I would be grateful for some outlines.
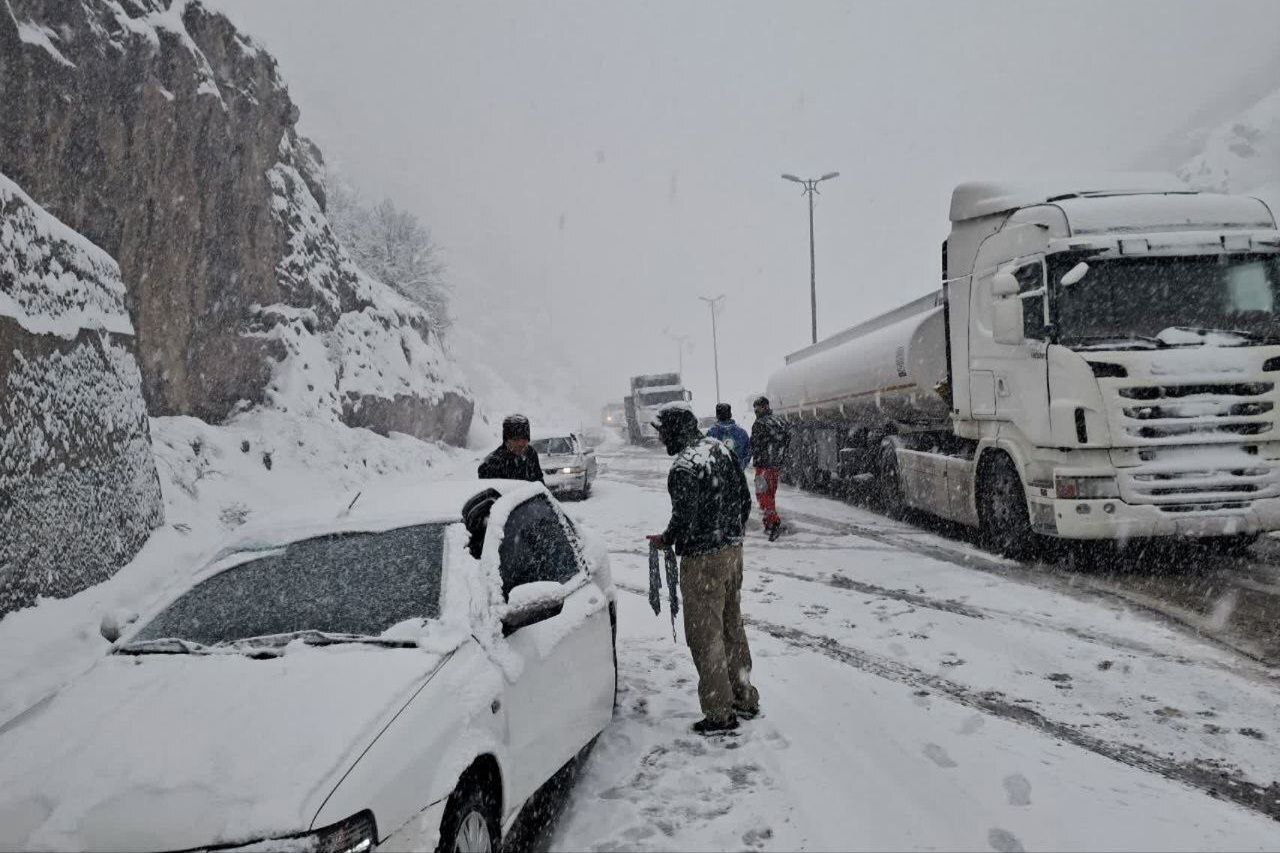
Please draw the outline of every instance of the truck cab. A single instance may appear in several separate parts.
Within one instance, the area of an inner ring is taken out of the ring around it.
[[[1142,179],[1100,190],[964,184],[954,192],[944,282],[952,363],[951,415],[956,435],[976,442],[979,461],[987,449],[1006,453],[1016,466],[1026,493],[1030,523],[1037,532],[1072,538],[1125,538],[1130,536],[1247,534],[1280,527],[1280,437],[1276,431],[1280,353],[1280,235],[1269,207],[1254,198],[1191,191],[1175,180]]]

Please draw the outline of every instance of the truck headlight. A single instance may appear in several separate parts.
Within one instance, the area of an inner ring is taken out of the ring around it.
[[[1055,481],[1055,489],[1056,497],[1060,499],[1096,499],[1119,498],[1120,494],[1117,479],[1113,476],[1056,476]]]

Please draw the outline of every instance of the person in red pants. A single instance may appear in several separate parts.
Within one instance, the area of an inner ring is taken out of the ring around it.
[[[789,431],[785,423],[772,412],[768,399],[762,396],[754,401],[753,406],[756,418],[751,435],[752,460],[756,470],[755,489],[758,502],[762,512],[764,528],[770,540],[776,540],[781,531],[782,524],[776,508],[776,494],[781,470],[790,441]]]

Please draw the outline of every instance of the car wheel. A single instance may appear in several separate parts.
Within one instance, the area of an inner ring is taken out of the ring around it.
[[[589,480],[584,480],[584,485],[580,493],[581,500],[584,500],[590,497],[591,491],[591,484]]]
[[[1013,460],[1004,452],[996,452],[982,468],[978,484],[978,504],[980,528],[984,544],[1001,555],[1016,559],[1028,559],[1034,557],[1040,548],[1039,536],[1032,530],[1024,486]]]
[[[464,778],[450,797],[441,826],[440,840],[436,853],[495,853],[499,848],[500,834],[496,796],[486,786],[477,780]]]

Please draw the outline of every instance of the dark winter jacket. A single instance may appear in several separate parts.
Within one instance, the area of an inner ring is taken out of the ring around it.
[[[746,469],[751,459],[751,440],[746,431],[732,419],[727,421],[719,421],[707,431],[707,435],[721,441],[733,451],[737,457],[740,468]]]
[[[699,436],[676,455],[668,476],[668,489],[672,504],[672,516],[663,537],[682,556],[705,554],[742,542],[744,527],[752,506],[751,493],[736,457],[724,444],[714,439]]]
[[[757,468],[781,468],[784,464],[790,440],[789,430],[786,424],[771,412],[757,418],[752,427],[751,441],[754,465]]]
[[[532,446],[527,447],[523,456],[517,455],[508,450],[504,443],[487,456],[478,469],[479,479],[500,479],[523,480],[534,482],[545,482],[538,454]]]

